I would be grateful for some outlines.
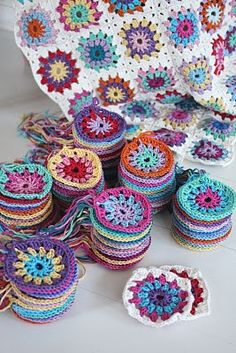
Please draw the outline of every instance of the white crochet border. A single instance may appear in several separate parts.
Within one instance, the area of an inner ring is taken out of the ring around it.
[[[189,280],[183,279],[171,272],[152,266],[147,268],[140,268],[134,271],[132,275],[126,284],[123,293],[123,303],[129,314],[132,317],[144,324],[149,326],[156,327],[161,327],[169,325],[189,315],[194,301],[194,298],[191,292],[191,285]],[[142,317],[139,312],[139,311],[135,306],[135,304],[130,303],[129,300],[133,298],[133,293],[128,289],[133,285],[135,280],[141,280],[147,277],[150,272],[155,277],[160,276],[161,274],[165,275],[166,279],[171,281],[176,280],[181,289],[188,292],[189,296],[188,304],[184,308],[182,313],[176,313],[171,316],[168,320],[164,321],[158,319],[156,322],[152,322],[151,320],[144,316]]]

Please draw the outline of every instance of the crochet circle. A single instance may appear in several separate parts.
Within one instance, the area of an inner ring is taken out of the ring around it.
[[[104,191],[94,199],[94,210],[97,220],[104,226],[112,230],[126,233],[141,232],[149,226],[151,222],[151,207],[146,197],[134,191],[127,189],[123,187],[118,187],[120,188],[111,189]]]
[[[194,299],[191,293],[191,288],[190,281],[179,277],[173,273],[162,270],[154,267],[148,268],[140,268],[134,271],[131,277],[128,281],[123,292],[123,301],[129,315],[146,325],[157,327],[161,327],[172,323],[188,315],[191,309]]]
[[[92,188],[100,181],[102,174],[102,168],[101,163],[98,156],[93,152],[88,150],[76,148],[74,149],[70,149],[66,147],[62,147],[64,148],[58,152],[49,159],[48,164],[48,169],[51,174],[55,180],[68,186],[73,187],[77,187],[80,189],[85,189]]]
[[[211,179],[206,176],[201,177],[187,183],[180,188],[177,192],[177,199],[180,206],[188,215],[194,219],[206,221],[209,221],[221,219],[231,215],[236,206],[236,194],[233,189],[227,186],[219,181]]]
[[[26,199],[24,200],[42,199],[50,192],[52,185],[52,178],[50,174],[45,167],[37,164],[2,164],[0,167],[0,193],[5,196],[15,199]]]
[[[33,238],[18,242],[14,241],[10,250],[5,259],[5,274],[9,281],[19,290],[28,295],[37,297],[48,298],[55,297],[67,291],[74,284],[74,279],[77,275],[77,265],[73,251],[64,243],[60,241],[41,237],[43,238]]]
[[[168,265],[159,267],[165,271],[169,271],[177,275],[182,278],[189,279],[191,283],[191,291],[194,297],[194,301],[189,315],[183,318],[185,320],[190,320],[209,315],[210,313],[210,294],[208,286],[205,280],[204,280],[200,271],[194,268],[186,267],[178,265]]]
[[[74,137],[76,142],[77,139],[86,145],[86,143],[90,145],[93,144],[101,144],[101,145],[110,143],[114,145],[116,140],[120,141],[119,140],[124,137],[126,126],[125,120],[118,114],[107,110],[100,107],[96,105],[91,105],[80,112],[76,117],[74,121],[73,130]]]
[[[124,147],[121,155],[121,159],[124,166],[129,172],[135,175],[143,177],[158,177],[162,176],[166,174],[170,171],[173,166],[174,161],[173,154],[167,145],[162,142],[150,137],[140,135],[140,137],[135,139]]]

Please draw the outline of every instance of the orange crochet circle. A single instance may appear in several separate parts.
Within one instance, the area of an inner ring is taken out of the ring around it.
[[[160,141],[155,138],[150,137],[144,133],[137,138],[133,139],[133,141],[127,144],[122,151],[121,156],[121,162],[126,169],[131,173],[138,176],[145,177],[150,177],[154,178],[156,177],[160,177],[168,173],[171,169],[173,167],[174,161],[173,153],[167,145],[161,141]],[[140,143],[146,145],[150,145],[155,148],[158,148],[165,156],[165,165],[161,166],[161,167],[154,171],[147,172],[140,170],[136,168],[130,164],[129,159],[131,152],[138,150]]]

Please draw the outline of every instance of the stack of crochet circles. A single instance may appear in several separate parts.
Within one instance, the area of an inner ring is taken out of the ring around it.
[[[52,185],[52,179],[47,169],[40,165],[36,164],[0,164],[0,221],[2,229],[9,229],[26,232],[28,229],[33,230],[43,223],[45,223],[50,216],[52,216],[53,206],[51,191]]]
[[[73,251],[64,243],[58,240],[47,239],[43,237],[40,238],[34,237],[25,241],[13,242],[12,247],[5,259],[5,276],[9,283],[11,289],[9,298],[11,303],[11,309],[18,317],[29,322],[42,324],[51,322],[58,319],[68,311],[74,300],[78,282],[78,270],[76,260]]]
[[[143,258],[149,247],[151,242],[150,232],[152,225],[152,213],[150,204],[146,197],[134,191],[121,187],[118,188],[108,189],[95,198],[94,203],[94,207],[91,212],[91,219],[93,226],[92,235],[92,245],[89,254],[93,259],[109,269],[116,270],[124,270],[133,266]]]
[[[166,144],[154,138],[141,134],[140,136],[125,146],[122,152],[119,170],[119,176],[120,184],[126,187],[139,192],[146,196],[152,205],[153,213],[157,213],[168,205],[172,198],[172,196],[175,191],[176,184],[175,179],[175,169],[173,153]]]
[[[53,193],[57,198],[61,206],[66,207],[76,198],[84,196],[91,190],[93,190],[97,193],[99,193],[103,190],[105,185],[103,172],[101,163],[98,156],[93,151],[77,148],[71,149],[64,146],[60,151],[53,155],[48,160],[48,169],[53,178]]]
[[[102,163],[105,177],[108,181],[117,177],[117,169],[120,159],[120,155],[125,143],[126,124],[124,119],[116,113],[104,109],[95,104],[83,109],[77,116],[74,121],[73,130],[74,142],[75,146],[89,149],[95,152],[99,157]]]
[[[173,199],[173,208],[172,229],[173,237],[179,244],[192,250],[196,250],[200,251],[213,249],[219,246],[230,234],[232,227],[232,221],[231,217],[236,205],[236,194],[231,188],[220,182],[210,178],[206,175],[202,176],[189,181],[184,185],[179,188]]]

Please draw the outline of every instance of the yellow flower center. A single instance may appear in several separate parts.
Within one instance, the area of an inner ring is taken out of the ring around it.
[[[113,101],[114,102],[118,102],[124,98],[124,93],[121,89],[114,87],[112,87],[108,89],[108,93],[109,99]]]
[[[58,82],[65,79],[68,74],[68,69],[64,62],[59,61],[50,65],[51,69],[51,78],[58,81]]]

